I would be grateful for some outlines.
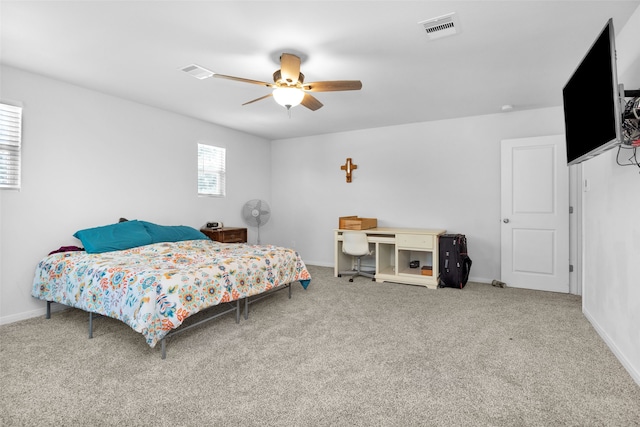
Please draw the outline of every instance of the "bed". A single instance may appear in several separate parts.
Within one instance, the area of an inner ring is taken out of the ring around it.
[[[48,317],[51,301],[88,311],[90,320],[90,338],[92,334],[92,314],[99,314],[120,320],[142,335],[152,349],[160,341],[162,345],[162,359],[166,356],[165,339],[180,331],[180,327],[187,318],[207,309],[229,303],[233,307],[214,316],[234,311],[239,322],[240,302],[245,301],[245,319],[249,303],[256,297],[287,287],[291,297],[291,284],[299,281],[305,290],[312,279],[300,255],[291,249],[269,245],[232,244],[215,242],[208,239],[177,240],[182,236],[173,236],[174,241],[160,241],[123,249],[129,242],[114,250],[96,250],[88,240],[85,250],[65,251],[53,253],[41,260],[36,268],[32,290],[34,297],[48,302]],[[122,234],[129,235],[126,229]]]

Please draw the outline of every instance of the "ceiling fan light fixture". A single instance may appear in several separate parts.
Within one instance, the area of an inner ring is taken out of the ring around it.
[[[280,105],[288,109],[289,109],[298,105],[302,102],[305,94],[304,91],[295,87],[279,87],[273,90],[273,96],[276,102]]]
[[[319,110],[324,105],[309,92],[327,92],[361,90],[362,82],[358,80],[317,81],[312,83],[304,84],[304,76],[300,71],[301,60],[299,56],[289,53],[282,53],[279,58],[281,68],[273,73],[273,83],[214,73],[214,77],[238,81],[267,87],[272,89],[272,93],[241,104],[246,105],[271,97],[275,99],[276,103],[286,108],[290,118],[291,116],[291,107],[301,105],[312,111]],[[192,70],[188,68],[187,72]]]

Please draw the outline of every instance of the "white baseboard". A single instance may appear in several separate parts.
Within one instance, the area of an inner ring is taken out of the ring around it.
[[[30,311],[7,316],[0,316],[0,325],[8,324],[13,323],[35,317],[41,316],[46,314],[46,308],[43,308]]]
[[[491,284],[493,279],[489,279],[480,277],[472,276],[470,274],[468,281],[478,283],[487,284]]]
[[[317,261],[309,261],[305,260],[305,264],[310,266],[329,267],[333,268],[334,267],[333,263],[329,263]],[[493,279],[489,279],[481,277],[471,276],[470,275],[469,280],[469,281],[477,283],[489,284],[491,283]],[[367,267],[371,267],[373,266],[369,266]],[[365,267],[367,266],[362,266]]]
[[[583,307],[582,312],[592,325],[601,338],[606,344],[630,375],[639,387],[640,385],[640,373],[620,350],[615,343],[587,310]]]
[[[306,261],[305,259],[305,264],[308,265],[323,267],[329,267],[333,268],[334,267],[333,263],[328,263],[316,261]]]
[[[0,316],[0,325],[8,324],[32,318],[46,315],[46,307],[45,307],[30,311],[7,316]],[[69,309],[69,307],[61,304],[54,303],[51,307],[51,313],[56,312],[64,310]]]

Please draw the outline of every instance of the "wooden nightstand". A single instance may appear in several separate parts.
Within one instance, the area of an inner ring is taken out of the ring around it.
[[[206,235],[212,240],[224,243],[247,243],[247,228],[227,227],[217,229],[213,229],[203,228],[199,230]]]

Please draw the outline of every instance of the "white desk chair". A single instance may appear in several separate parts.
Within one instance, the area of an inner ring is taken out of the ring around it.
[[[338,277],[342,277],[342,274],[348,275],[352,275],[348,282],[353,282],[353,279],[358,276],[370,277],[375,282],[374,273],[361,271],[361,258],[364,256],[368,256],[373,254],[373,250],[370,250],[367,235],[361,232],[348,232],[344,231],[342,235],[343,239],[342,252],[345,254],[350,255],[356,258],[356,270],[343,271],[339,272]]]

